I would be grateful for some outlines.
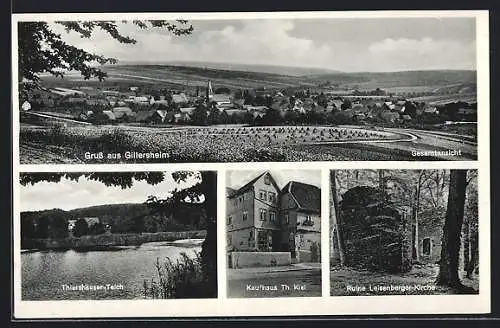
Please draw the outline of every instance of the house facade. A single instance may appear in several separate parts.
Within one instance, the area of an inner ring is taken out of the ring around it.
[[[319,262],[320,226],[320,189],[314,186],[294,181],[287,183],[281,190],[269,172],[264,172],[237,190],[227,189],[227,246],[228,252],[238,251],[243,252],[289,252],[293,262]]]

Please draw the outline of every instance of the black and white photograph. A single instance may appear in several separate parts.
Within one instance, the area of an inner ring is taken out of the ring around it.
[[[479,234],[477,170],[438,170],[434,169],[414,170],[392,170],[330,170],[330,266],[330,279],[331,295],[430,295],[453,294],[479,294]]]
[[[228,297],[240,298],[263,297],[280,297],[321,296],[321,175],[319,170],[300,170],[254,171],[226,171],[226,197],[227,275],[227,285]]]
[[[247,15],[209,19],[133,20],[120,18],[108,20],[18,20],[15,25],[17,75],[19,126],[19,159],[21,164],[83,163],[277,162],[318,161],[350,161],[477,160],[477,81],[476,20],[475,16],[387,17],[342,17],[296,18],[292,14],[276,16],[269,13],[258,18]]]
[[[217,298],[217,241],[216,229],[217,207],[217,175],[215,171],[177,171],[173,172],[37,172],[20,174],[21,221],[20,256],[22,301],[152,299]]]

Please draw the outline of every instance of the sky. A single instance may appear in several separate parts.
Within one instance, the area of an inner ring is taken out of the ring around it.
[[[120,31],[136,39],[138,43],[131,45],[120,44],[102,32],[96,32],[90,39],[80,38],[79,34],[65,32],[63,28],[56,24],[50,24],[69,43],[89,51],[116,58],[120,61],[146,61],[157,62],[180,61],[197,61],[236,64],[234,63],[320,68],[324,68],[348,72],[420,70],[425,69],[476,69],[475,18],[448,18],[374,18],[288,19],[194,20],[190,21],[195,30],[190,36],[174,36],[163,30],[155,28],[142,30],[132,24],[119,24]]]
[[[321,188],[321,170],[268,170],[273,178],[274,178],[280,189],[284,187],[289,181],[296,181],[314,185]],[[260,171],[250,170],[236,170],[234,171],[226,171],[226,182],[227,186],[236,189],[241,187],[257,176],[265,172],[265,170]]]
[[[148,196],[153,195],[159,198],[167,198],[170,192],[176,188],[181,189],[188,187],[194,184],[197,180],[193,179],[189,179],[185,182],[177,184],[172,178],[170,174],[166,172],[164,181],[156,185],[151,185],[144,181],[134,181],[131,188],[123,189],[118,186],[106,186],[101,182],[90,180],[84,177],[80,177],[78,181],[74,181],[63,178],[58,183],[45,181],[39,182],[34,185],[20,186],[21,211],[30,211],[43,210],[57,208],[65,210],[98,205],[130,203],[142,203],[147,200]],[[203,201],[202,197],[199,201]]]

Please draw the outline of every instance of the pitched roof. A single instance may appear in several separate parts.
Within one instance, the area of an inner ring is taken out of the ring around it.
[[[167,111],[165,110],[156,110],[156,113],[161,117],[162,121],[164,120],[167,114]]]
[[[172,95],[172,101],[175,103],[183,103],[188,102],[188,100],[185,94],[183,93],[179,94],[176,94]]]
[[[241,115],[246,113],[249,111],[242,109],[225,109],[225,112],[230,116],[237,114],[235,115]]]
[[[217,102],[231,102],[230,96],[225,94],[214,94],[211,100]]]
[[[194,107],[184,107],[179,109],[181,113],[192,114],[196,108]]]
[[[89,227],[96,224],[100,223],[100,221],[99,217],[84,217],[83,219],[86,221]]]
[[[263,176],[267,174],[269,174],[271,178],[271,181],[278,190],[279,190],[279,188],[274,180],[274,179],[271,174],[267,171],[265,171],[254,178],[247,183],[243,186],[236,190],[227,197],[230,198],[243,193],[252,188],[253,184]]]
[[[128,115],[133,115],[133,112],[131,108],[127,107],[116,107],[112,108],[113,113],[122,112],[127,114]]]
[[[106,115],[109,118],[107,119],[114,120],[116,119],[116,117],[113,112],[105,110],[106,111],[102,111],[102,114]]]
[[[321,212],[321,192],[319,188],[313,185],[303,183],[295,181],[291,181],[285,185],[281,192],[288,192],[292,195],[296,202],[299,209],[306,211],[315,212]]]
[[[143,96],[137,96],[132,99],[136,102],[147,102],[150,100],[147,97]]]
[[[140,121],[145,120],[152,116],[155,112],[155,110],[149,110],[147,111],[137,111],[135,117],[136,121]]]
[[[236,189],[230,188],[231,187],[226,187],[226,197],[230,197],[232,194],[236,192]]]

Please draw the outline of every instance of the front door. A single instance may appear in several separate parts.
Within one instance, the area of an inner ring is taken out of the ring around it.
[[[294,259],[296,258],[295,240],[295,233],[291,232],[290,231],[289,238],[289,243],[288,243],[290,254],[291,252],[291,258]]]

